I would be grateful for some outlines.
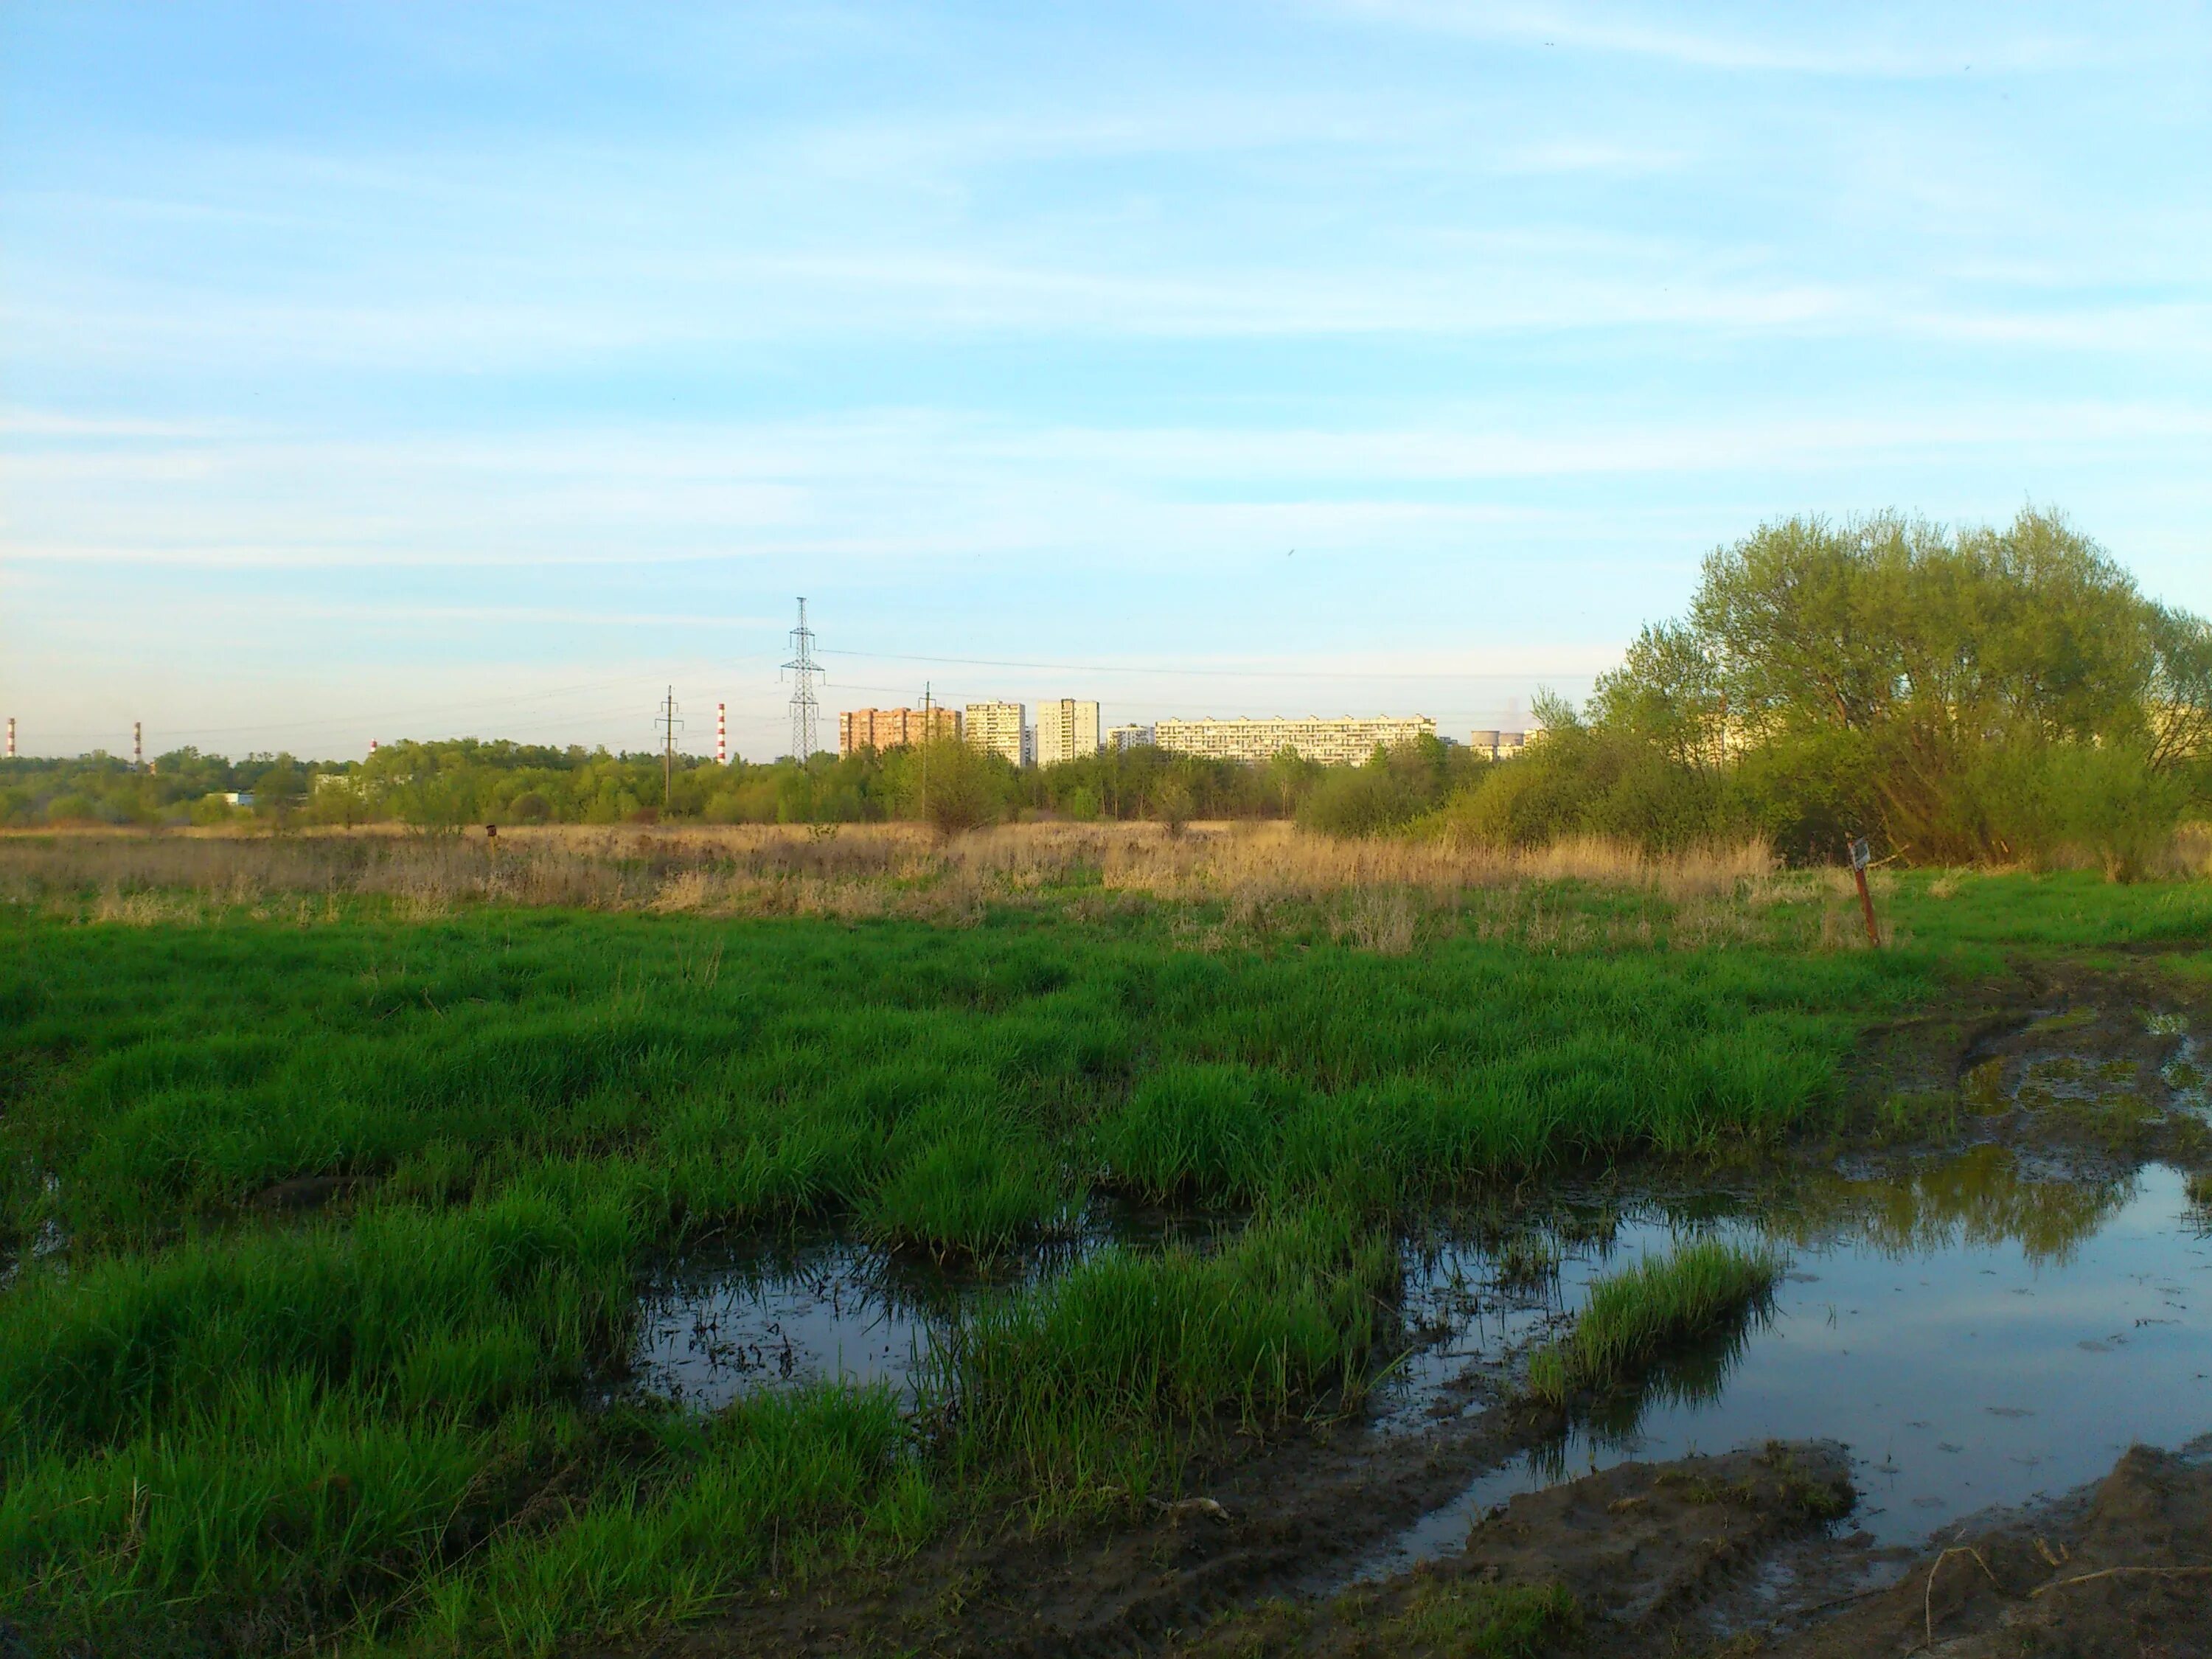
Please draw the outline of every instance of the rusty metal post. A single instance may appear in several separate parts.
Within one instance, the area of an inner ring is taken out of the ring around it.
[[[1856,837],[1850,842],[1850,850],[1851,866],[1870,947],[1880,948],[1881,941],[1875,913],[1872,903],[1866,871],[1870,861],[1870,848],[1865,837]]]

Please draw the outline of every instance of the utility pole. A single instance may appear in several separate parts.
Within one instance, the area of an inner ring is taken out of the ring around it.
[[[927,821],[927,765],[930,746],[934,738],[933,683],[926,681],[923,702],[923,733],[921,747],[921,798],[918,816],[923,823]]]
[[[669,810],[672,799],[672,783],[676,733],[682,725],[678,717],[678,706],[673,699],[672,685],[668,688],[660,713],[656,719],[656,724],[662,727],[664,733],[664,796],[662,808],[664,814]]]
[[[793,756],[804,770],[816,748],[818,703],[815,686],[823,672],[814,655],[814,635],[807,623],[805,598],[799,598],[798,624],[790,635],[793,658],[781,667],[793,675],[793,690],[790,702]]]

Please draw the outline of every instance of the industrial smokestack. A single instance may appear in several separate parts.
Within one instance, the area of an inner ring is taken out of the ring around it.
[[[143,772],[144,769],[143,743],[143,722],[134,721],[134,756],[133,772]]]
[[[5,757],[9,759],[16,757],[16,721],[15,717],[9,716],[6,722]]]
[[[717,763],[726,766],[728,763],[726,732],[726,705],[723,702],[717,702],[717,738],[716,757]]]

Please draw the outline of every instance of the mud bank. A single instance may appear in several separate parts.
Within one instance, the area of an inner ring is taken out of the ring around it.
[[[1817,1442],[1663,1464],[1627,1464],[1515,1500],[1474,1527],[1463,1550],[1394,1579],[1316,1603],[1276,1601],[1239,1611],[1162,1649],[1183,1659],[1258,1659],[1258,1656],[1556,1656],[1558,1659],[1650,1659],[1682,1655],[1834,1659],[1926,1653],[1966,1659],[2033,1655],[2176,1659],[2212,1654],[2212,1439],[2179,1454],[2135,1447],[2096,1485],[2029,1512],[1942,1536],[1911,1560],[1876,1548],[1844,1518],[1853,1502],[1842,1449]]]
[[[1753,1570],[1782,1541],[1825,1527],[1849,1511],[1854,1501],[1844,1449],[1831,1443],[1775,1444],[1756,1450],[1658,1464],[1626,1464],[1512,1500],[1474,1526],[1463,1549],[1382,1583],[1361,1586],[1320,1604],[1277,1601],[1221,1619],[1193,1638],[1170,1642],[1165,1650],[1179,1656],[1491,1654],[1644,1652],[1662,1638],[1678,1649],[1686,1626],[1717,1591]]]
[[[2177,1454],[2136,1446],[2094,1488],[2001,1525],[1962,1528],[1916,1562],[1896,1584],[1800,1630],[1739,1647],[1744,1653],[1769,1652],[1791,1659],[1839,1659],[1925,1652],[1955,1659],[1987,1659],[2022,1655],[2112,1656],[2113,1659],[2185,1659],[2212,1654],[2212,1438]]]

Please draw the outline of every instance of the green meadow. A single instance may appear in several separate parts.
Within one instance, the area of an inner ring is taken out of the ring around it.
[[[218,908],[191,924],[115,925],[54,902],[0,908],[0,1258],[15,1264],[0,1297],[0,1618],[40,1651],[544,1653],[574,1638],[611,1643],[707,1611],[746,1586],[896,1559],[960,1528],[1109,1526],[1182,1482],[1234,1430],[1357,1405],[1395,1347],[1396,1234],[1435,1204],[1591,1161],[1695,1158],[1833,1126],[1849,1105],[1842,1079],[1864,1031],[2027,953],[2194,943],[2212,930],[2212,888],[2055,877],[1901,878],[1883,889],[1892,946],[1875,952],[1790,924],[1786,894],[1727,931],[1650,892],[1561,882],[1535,896],[1581,928],[1502,931],[1495,892],[1423,910],[1414,949],[1364,950],[1316,911],[1255,929],[1204,902],[1085,909],[1073,893],[982,907],[969,924],[474,908],[420,921],[356,899],[276,920]],[[986,1273],[1069,1231],[1091,1202],[1114,1197],[1234,1210],[1251,1221],[1220,1249],[1102,1249],[982,1304],[927,1355],[914,1397],[836,1385],[754,1395],[710,1417],[622,1391],[641,1265],[695,1241],[826,1223]],[[1638,1362],[1668,1331],[1623,1315],[1617,1343],[1565,1380],[1575,1386]],[[1686,1291],[1677,1326],[1741,1286]]]

